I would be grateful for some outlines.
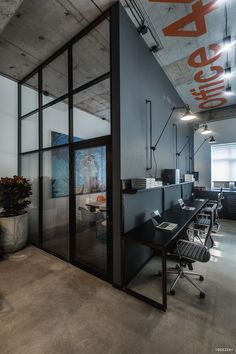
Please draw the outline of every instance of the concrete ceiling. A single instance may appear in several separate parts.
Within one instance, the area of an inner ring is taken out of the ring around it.
[[[24,0],[0,1],[0,72],[17,80],[21,79],[46,59],[116,1],[102,0]],[[198,106],[202,103],[207,105],[209,109],[214,107],[218,101],[196,100],[192,90],[199,93],[199,86],[204,85],[194,80],[194,76],[199,70],[204,69],[203,78],[207,79],[210,74],[210,64],[198,69],[189,65],[188,60],[191,54],[196,50],[204,46],[208,57],[214,56],[214,52],[209,49],[209,44],[217,44],[222,45],[222,40],[225,35],[225,15],[224,0],[185,0],[151,0],[132,0],[141,8],[148,25],[152,27],[154,33],[161,44],[162,49],[154,54],[185,103],[189,104],[193,111],[198,112],[207,110]],[[79,61],[74,63],[74,87],[87,82],[93,77],[104,73],[109,66],[109,57],[108,52],[109,44],[106,33],[106,22],[98,29],[79,44],[76,55]],[[48,66],[44,74],[44,88],[52,97],[57,97],[66,92],[66,57],[62,56]],[[190,30],[195,31],[199,27],[203,33],[194,36],[190,34],[182,36],[178,33],[174,36],[167,33],[165,28],[186,16],[190,15],[196,5],[206,6],[214,2],[219,4],[212,8],[204,16],[204,7],[200,8],[196,17],[200,22],[196,24],[192,23],[178,28],[178,30]],[[92,106],[93,113],[100,112],[100,117],[108,119],[108,102],[103,98],[109,96],[108,85],[103,85],[103,93],[100,88],[94,94],[94,100],[99,110]],[[235,103],[235,96],[226,96],[224,92],[227,85],[231,85],[232,91],[236,92],[236,74],[229,81],[223,78],[223,88],[219,89],[214,99],[222,98],[221,107],[230,106]],[[227,0],[227,30],[233,40],[236,39],[236,4],[235,0]],[[212,65],[225,68],[227,64],[227,55],[223,51],[220,56]],[[235,48],[229,53],[228,60],[234,74],[236,61]],[[149,46],[154,44],[148,33],[143,37]],[[89,110],[89,102],[83,103],[83,108]],[[210,81],[210,89],[215,89],[214,81]],[[130,0],[120,0],[125,7]],[[96,72],[91,71],[94,66],[96,59]],[[91,90],[87,99],[92,99]],[[81,99],[76,103],[82,105]],[[95,48],[92,55],[91,47]],[[54,83],[52,88],[52,77]]]
[[[233,105],[236,98],[236,46],[235,44],[229,52],[227,61],[227,52],[223,51],[215,61],[210,64],[199,67],[190,66],[189,59],[192,53],[202,47],[204,47],[208,58],[214,57],[219,52],[218,48],[215,53],[209,46],[215,43],[223,48],[223,38],[227,35],[231,35],[232,41],[236,40],[236,0],[121,0],[129,14],[129,6],[136,2],[144,15],[146,25],[151,24],[151,29],[153,29],[161,43],[161,50],[154,54],[160,64],[185,103],[189,104],[190,108],[195,112],[199,112],[214,108]],[[211,66],[217,66],[223,68],[221,70],[225,69],[228,64],[231,68],[233,75],[230,79],[226,79],[222,76],[204,83],[212,86],[205,88],[199,88],[203,83],[197,82],[194,76],[198,71],[203,70],[202,78],[206,79],[216,74],[216,71],[210,71]],[[154,43],[149,32],[142,36],[150,48]],[[214,91],[203,93],[207,96],[216,95],[207,99],[199,92],[201,89],[207,91],[214,88]],[[226,95],[226,88],[229,84],[235,95]],[[137,27],[137,22],[131,14],[133,21]],[[173,29],[174,23],[178,32]],[[220,80],[224,81],[219,84],[215,84]],[[196,61],[200,60],[199,55]]]

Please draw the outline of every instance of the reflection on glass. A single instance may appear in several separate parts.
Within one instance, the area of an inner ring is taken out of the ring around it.
[[[107,79],[93,86],[74,95],[73,100],[74,107],[73,111],[74,123],[74,141],[77,141],[79,139],[86,139],[93,138],[101,136],[109,135],[111,130],[110,123],[110,79]]]
[[[33,111],[34,110],[38,108],[38,74],[36,74],[33,76],[21,86],[21,114],[22,116]]]
[[[31,153],[33,154],[21,155],[21,175],[29,179],[32,185],[32,194],[30,198],[31,202],[28,209],[29,225],[29,239],[32,243],[37,245],[39,244],[39,240],[38,236],[39,232],[39,199],[38,192],[39,194],[38,187],[38,153]]]
[[[38,113],[28,117],[21,120],[21,152],[31,151],[33,150],[37,150],[39,146],[38,145]]]
[[[48,249],[68,259],[69,225],[69,155],[68,148],[63,148],[59,148],[49,151],[43,152],[43,246]]]
[[[50,107],[43,110],[43,148],[54,146],[56,146],[68,143],[68,106],[67,102],[61,102]]]
[[[86,36],[82,37],[78,42],[74,44],[73,49],[73,85],[74,89],[83,85],[106,73],[110,71],[110,53],[109,24],[109,20],[107,19],[102,22],[95,28],[89,32]]]
[[[66,51],[58,57],[47,65],[43,70],[43,105],[44,105],[65,94],[68,93],[68,52]]]
[[[75,183],[76,205],[76,240],[75,259],[80,262],[90,266],[102,272],[106,272],[107,256],[107,225],[106,182],[106,146],[98,147],[77,150],[75,153]]]

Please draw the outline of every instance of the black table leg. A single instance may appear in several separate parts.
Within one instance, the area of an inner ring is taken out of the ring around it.
[[[162,252],[162,302],[164,310],[168,309],[167,308],[167,282],[166,265],[166,253],[164,249]]]

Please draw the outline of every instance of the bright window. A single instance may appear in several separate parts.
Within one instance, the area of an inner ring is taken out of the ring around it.
[[[230,143],[226,144],[220,144],[211,146],[211,176],[212,188],[234,188],[236,181],[236,143]]]

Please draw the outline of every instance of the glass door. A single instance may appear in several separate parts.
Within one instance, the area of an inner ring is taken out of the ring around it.
[[[74,160],[74,206],[74,216],[75,224],[74,241],[72,253],[72,261],[83,267],[87,270],[108,280],[111,280],[111,261],[110,252],[112,245],[111,221],[110,217],[111,213],[111,207],[110,202],[111,190],[109,168],[109,149],[107,144],[103,143],[94,145],[89,144],[78,143],[77,147],[75,147],[73,156]]]

